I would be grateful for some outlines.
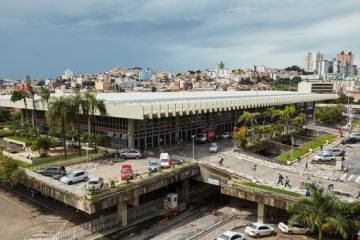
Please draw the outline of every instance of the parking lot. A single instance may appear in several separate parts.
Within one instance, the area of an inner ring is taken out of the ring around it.
[[[141,174],[147,173],[148,169],[148,162],[152,159],[158,159],[151,157],[145,157],[147,158],[135,159],[126,159],[126,160],[111,158],[96,160],[88,163],[84,163],[68,166],[66,167],[66,171],[69,172],[73,170],[85,170],[88,172],[89,178],[95,176],[102,177],[105,184],[109,185],[111,180],[115,182],[115,183],[120,181],[120,172],[122,165],[129,164],[132,166],[133,170],[136,175]],[[86,185],[86,182],[80,182],[71,186],[72,188],[79,189],[84,189]]]

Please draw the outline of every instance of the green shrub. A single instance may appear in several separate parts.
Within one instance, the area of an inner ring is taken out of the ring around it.
[[[276,159],[281,162],[284,162],[296,160],[297,157],[300,156],[299,157],[303,156],[309,152],[309,149],[314,149],[312,150],[319,148],[321,144],[322,145],[325,144],[327,140],[330,141],[334,140],[335,139],[335,135],[329,134],[325,134],[317,139],[304,144],[297,149],[290,151],[290,152],[279,155]]]
[[[2,137],[6,137],[10,136],[14,134],[14,131],[10,130],[0,129],[0,139]]]
[[[22,136],[8,136],[7,138],[22,142],[23,142],[27,145],[25,146],[31,146],[33,142],[34,140],[35,142],[35,138],[28,137]]]

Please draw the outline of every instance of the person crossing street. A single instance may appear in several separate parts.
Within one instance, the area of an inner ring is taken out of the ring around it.
[[[223,160],[225,160],[221,157],[218,157],[220,158],[219,163],[220,168],[221,167],[225,165],[223,165]]]
[[[282,186],[283,184],[283,179],[284,177],[279,173],[278,179],[278,183],[277,184],[281,183]]]
[[[289,180],[288,176],[286,176],[285,181],[285,188],[287,185],[290,189],[291,187],[289,183],[290,180]]]

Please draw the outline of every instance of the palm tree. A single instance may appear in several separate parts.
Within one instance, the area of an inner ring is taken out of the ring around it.
[[[42,87],[41,88],[39,94],[40,94],[41,100],[46,102],[46,106],[48,106],[49,100],[51,95],[51,91],[49,89]]]
[[[69,106],[70,104],[69,99],[66,98],[62,96],[61,97],[51,102],[49,102],[48,109],[46,113],[46,118],[50,126],[51,123],[59,124],[61,128],[61,133],[64,150],[64,154],[65,158],[67,157],[66,140],[66,136],[65,132],[66,122],[70,121],[71,114],[69,114]]]
[[[357,234],[360,229],[360,218],[359,220],[360,212],[360,201],[358,200],[350,203],[344,203],[346,204],[345,209],[345,214],[350,224],[350,228],[349,226],[350,231],[348,235],[350,236],[356,234]]]
[[[272,122],[278,117],[281,115],[281,110],[277,109],[273,108],[275,107],[269,107],[271,108],[267,108],[266,111],[265,110],[262,114],[263,116],[267,116],[270,117],[270,118]]]
[[[27,96],[26,92],[22,90],[15,90],[12,92],[11,101],[13,101],[14,102],[22,100],[24,101],[25,110],[27,123],[29,127],[29,118],[27,108],[27,99],[26,101]]]
[[[95,113],[96,111],[100,113],[102,115],[106,115],[107,111],[106,112],[106,107],[103,100],[100,100],[96,99],[96,94],[92,92],[86,92],[84,95],[85,101],[83,107],[83,112],[88,118],[88,133],[89,137],[88,138],[90,142],[92,140],[90,139],[95,139],[95,127],[94,123],[95,119]],[[91,137],[91,129],[93,126],[93,137]]]
[[[76,92],[74,96],[72,96],[70,101],[71,103],[71,105],[69,107],[69,111],[72,116],[71,118],[72,120],[72,124],[74,124],[76,129],[77,129],[77,134],[79,154],[81,157],[81,140],[80,123],[80,119],[83,113],[87,112],[88,106],[86,101],[82,95],[78,92]]]
[[[303,113],[301,113],[295,117],[292,121],[292,124],[295,128],[295,130],[298,130],[302,128],[306,121],[306,115]]]
[[[254,122],[255,123],[257,122],[256,119],[260,114],[257,112],[252,112],[244,111],[242,115],[239,117],[238,121],[239,123],[243,122],[246,125],[250,124],[251,128],[251,132],[253,133]]]
[[[32,111],[32,125],[34,128],[36,121],[36,101],[35,99],[36,93],[33,88],[31,84],[29,83],[31,82],[27,82],[28,94],[30,98],[32,101],[33,110]]]
[[[291,215],[290,220],[289,219],[290,224],[297,222],[301,223],[307,226],[311,226],[312,227],[319,232],[318,239],[321,240],[323,239],[323,234],[324,230],[339,234],[346,239],[348,231],[349,225],[348,220],[344,214],[344,204],[337,198],[333,196],[329,195],[325,193],[323,188],[320,188],[314,185],[310,185],[310,189],[311,193],[310,197],[303,198],[298,201],[289,207],[289,211]]]
[[[43,137],[40,137],[36,139],[33,143],[30,150],[37,151],[39,150],[40,154],[40,156],[44,157],[47,156],[48,152],[51,147],[52,140],[48,137],[47,136]]]

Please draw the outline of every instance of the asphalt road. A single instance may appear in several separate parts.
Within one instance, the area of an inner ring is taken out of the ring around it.
[[[340,145],[336,148],[344,148],[346,151],[346,159],[344,163],[349,165],[349,172],[335,171],[334,165],[322,164],[309,164],[309,172],[304,172],[305,164],[303,160],[300,164],[294,164],[291,166],[287,166],[265,162],[267,164],[257,163],[256,178],[261,179],[266,183],[273,185],[277,183],[279,173],[290,178],[290,185],[299,187],[301,181],[305,181],[309,177],[311,181],[316,182],[320,181],[323,187],[326,188],[328,179],[336,177],[342,180],[340,181],[335,181],[335,190],[351,193],[354,197],[360,189],[360,165],[359,156],[360,144],[353,144],[351,145]],[[223,164],[225,169],[231,170],[244,176],[251,178],[253,177],[253,173],[252,169],[254,162],[250,160],[250,158],[243,154],[239,154],[232,151],[233,147],[233,139],[221,139],[217,141],[220,147],[220,151],[217,153],[208,153],[208,144],[195,144],[195,159],[217,165],[219,161],[220,157],[224,158]],[[193,144],[189,143],[178,147],[173,148],[170,153],[191,157]]]

